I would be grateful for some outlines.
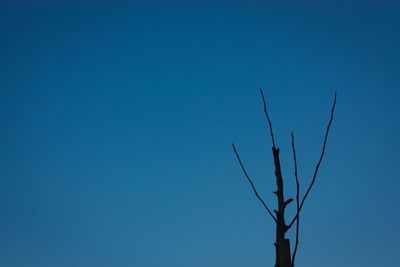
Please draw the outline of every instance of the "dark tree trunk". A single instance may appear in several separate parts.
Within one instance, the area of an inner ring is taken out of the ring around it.
[[[281,170],[279,154],[279,148],[274,147],[272,148],[275,168],[275,172],[277,187],[277,191],[275,191],[278,201],[278,211],[275,211],[277,220],[276,227],[276,240],[275,244],[276,250],[276,260],[275,267],[291,267],[291,259],[290,244],[289,239],[285,238],[286,229],[285,218],[285,211],[286,205],[290,203],[291,199],[284,201],[284,191],[283,180]]]

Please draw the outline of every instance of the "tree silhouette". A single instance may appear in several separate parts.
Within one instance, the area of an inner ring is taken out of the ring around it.
[[[274,163],[277,188],[273,193],[277,196],[278,208],[272,212],[268,206],[259,194],[253,182],[245,168],[234,143],[232,143],[233,150],[236,156],[240,166],[244,174],[251,186],[256,196],[267,212],[276,223],[276,240],[274,244],[276,253],[275,267],[293,267],[295,260],[299,242],[299,230],[300,214],[306,199],[314,185],[320,165],[324,157],[326,145],[334,114],[336,102],[336,92],[335,92],[329,120],[327,125],[320,156],[315,168],[311,181],[303,197],[300,199],[300,186],[297,169],[297,159],[295,145],[295,140],[293,132],[291,134],[291,141],[294,164],[294,173],[296,184],[296,212],[289,224],[286,224],[285,217],[285,209],[293,200],[293,198],[289,198],[285,200],[284,193],[284,185],[281,171],[281,167],[279,153],[279,148],[276,146],[273,129],[271,120],[268,113],[266,100],[262,89],[260,87],[260,92],[263,104],[264,113],[267,120],[272,143],[272,151]],[[290,240],[284,236],[291,229],[295,222],[296,224],[295,244],[293,254],[291,254],[290,247]]]

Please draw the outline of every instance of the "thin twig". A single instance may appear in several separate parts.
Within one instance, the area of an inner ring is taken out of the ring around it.
[[[270,133],[272,141],[273,146],[274,148],[276,147],[275,142],[273,131],[272,124],[267,110],[267,106],[266,102],[262,88],[260,88],[260,91],[262,98],[264,110],[265,115],[267,119],[269,125]]]
[[[329,122],[327,126],[325,135],[322,149],[320,157],[315,169],[312,180],[301,202],[300,207],[295,216],[291,222],[286,229],[290,229],[293,224],[296,220],[300,213],[305,201],[315,182],[317,174],[325,152],[326,143],[328,138],[329,133],[331,124],[333,120],[335,107],[336,103],[336,98],[337,94],[335,91],[334,98],[334,99],[331,111],[330,118]]]
[[[299,197],[300,191],[300,186],[298,176],[297,160],[295,146],[295,141],[293,132],[291,133],[292,141],[292,147],[294,162],[294,170],[296,182],[296,201],[297,213],[299,213],[300,207],[300,200],[299,202],[300,195]],[[292,267],[294,267],[294,264],[298,246],[299,241],[299,218],[300,216],[298,214],[296,221],[296,235],[295,246],[294,251],[292,257]]]
[[[277,221],[277,220],[268,207],[264,201],[258,193],[256,189],[254,184],[251,179],[247,173],[246,169],[245,169],[238,152],[237,151],[234,144],[232,142],[232,146],[235,154],[237,158],[242,170],[244,174],[251,186],[256,196],[262,204],[269,214],[274,220],[276,223]]]

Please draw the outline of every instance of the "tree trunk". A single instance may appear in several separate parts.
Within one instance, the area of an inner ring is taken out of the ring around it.
[[[275,169],[275,173],[277,185],[277,191],[273,192],[276,194],[278,201],[278,211],[275,211],[277,219],[276,226],[276,240],[275,244],[276,250],[276,258],[275,267],[291,267],[291,260],[290,243],[289,239],[285,238],[286,229],[285,218],[285,211],[286,205],[292,201],[290,200],[284,201],[284,195],[283,180],[281,170],[279,154],[279,149],[274,146],[272,149],[273,153]]]
[[[280,251],[277,251],[278,256],[277,259],[277,263],[274,265],[277,267],[292,267],[291,258],[290,246],[290,242],[289,239],[283,239],[278,245],[278,250]]]

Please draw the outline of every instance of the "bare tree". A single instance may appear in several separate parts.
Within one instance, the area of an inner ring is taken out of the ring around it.
[[[264,112],[267,121],[272,144],[272,151],[274,163],[277,188],[274,192],[277,198],[278,209],[271,212],[271,210],[259,194],[252,180],[248,174],[237,150],[234,144],[232,143],[233,150],[236,156],[240,166],[244,174],[251,186],[256,196],[272,219],[273,219],[276,224],[276,240],[274,244],[276,253],[275,267],[293,267],[295,260],[299,242],[299,226],[300,214],[306,199],[314,185],[318,172],[319,168],[324,156],[327,141],[331,125],[333,120],[336,102],[336,92],[335,92],[329,120],[326,129],[320,156],[315,168],[311,181],[303,197],[300,199],[300,186],[297,168],[297,159],[295,145],[295,140],[293,132],[291,134],[291,141],[294,164],[294,173],[296,184],[296,212],[289,224],[286,224],[285,215],[285,209],[293,200],[293,198],[284,199],[284,187],[279,154],[279,149],[276,144],[271,120],[268,113],[266,100],[262,89],[260,89]],[[296,222],[295,244],[293,254],[291,254],[290,247],[290,240],[285,235]]]

